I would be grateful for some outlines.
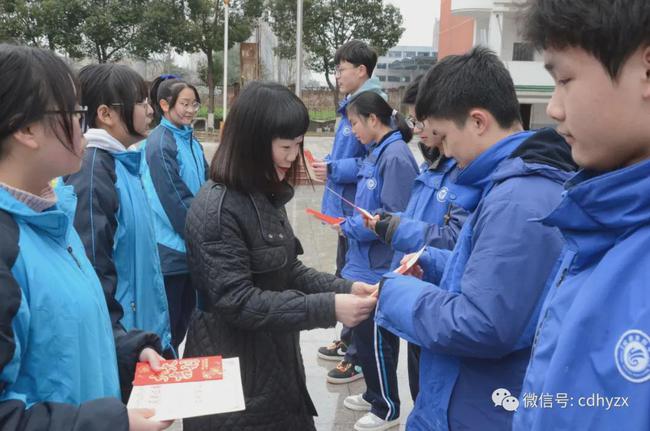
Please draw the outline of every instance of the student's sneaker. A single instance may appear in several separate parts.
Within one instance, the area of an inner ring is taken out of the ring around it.
[[[343,403],[345,407],[351,410],[358,411],[364,411],[369,412],[371,409],[371,404],[364,399],[362,393],[357,395],[350,395],[345,398]]]
[[[341,361],[344,357],[347,350],[347,346],[342,340],[336,340],[327,346],[321,347],[318,350],[318,357],[325,360],[336,361]]]
[[[343,384],[352,382],[363,378],[363,374],[360,366],[356,366],[353,364],[344,360],[339,362],[339,364],[335,368],[328,372],[327,379],[328,382],[334,384]]]
[[[357,421],[354,426],[354,430],[359,431],[382,431],[390,429],[399,425],[399,420],[397,419],[389,421],[380,418],[374,414],[369,412]]]

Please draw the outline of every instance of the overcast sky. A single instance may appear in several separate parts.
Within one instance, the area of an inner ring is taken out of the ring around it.
[[[433,42],[433,31],[434,21],[440,14],[440,0],[385,0],[386,2],[397,6],[400,10],[404,20],[403,25],[405,30],[398,45],[408,45],[431,46]]]

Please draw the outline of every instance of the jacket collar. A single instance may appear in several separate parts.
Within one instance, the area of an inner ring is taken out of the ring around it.
[[[88,141],[87,148],[97,148],[108,152],[128,170],[132,175],[138,175],[140,171],[141,153],[138,151],[129,151],[116,139],[103,129],[89,129],[85,136]]]
[[[57,238],[64,238],[70,225],[70,220],[74,219],[74,213],[76,206],[76,195],[74,194],[72,186],[66,186],[58,185],[55,189],[57,194],[58,200],[56,205],[49,209],[42,212],[36,212],[15,198],[6,190],[0,188],[0,208],[13,215],[15,219],[20,220]]]
[[[175,135],[179,135],[184,138],[190,138],[193,132],[193,128],[189,126],[178,127],[171,122],[166,118],[162,117],[160,124],[162,126],[173,132]]]
[[[562,200],[556,209],[543,219],[543,223],[560,228],[571,248],[581,254],[583,260],[589,260],[610,248],[621,237],[631,232],[640,226],[650,223],[650,159],[625,168],[601,174],[585,170],[579,172],[565,184],[565,190]]]
[[[349,103],[351,101],[360,94],[364,92],[369,91],[374,92],[380,95],[385,100],[389,99],[387,95],[381,88],[381,83],[377,77],[373,77],[364,82],[360,88],[355,92],[351,94],[346,96],[343,100],[339,102],[339,106],[338,113],[345,115],[347,106]]]

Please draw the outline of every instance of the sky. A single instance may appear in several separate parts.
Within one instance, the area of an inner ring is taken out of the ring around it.
[[[385,2],[397,6],[400,10],[404,19],[403,26],[405,30],[399,43],[401,45],[431,46],[433,42],[433,31],[434,21],[440,14],[440,0],[385,0]]]

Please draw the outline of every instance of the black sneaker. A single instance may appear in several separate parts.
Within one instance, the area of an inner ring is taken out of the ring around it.
[[[339,340],[334,340],[330,345],[318,348],[318,357],[325,360],[336,361],[341,361],[347,351],[347,347],[344,342]]]
[[[357,366],[349,362],[345,361],[341,361],[337,366],[328,373],[327,378],[327,382],[334,384],[343,384],[352,382],[363,378],[363,374],[360,366]]]

